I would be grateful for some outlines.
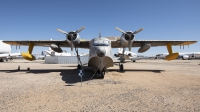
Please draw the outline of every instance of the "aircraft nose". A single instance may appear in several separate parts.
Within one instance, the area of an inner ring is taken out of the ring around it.
[[[100,48],[97,48],[96,52],[97,56],[102,57],[104,57],[106,53],[106,50],[102,47],[98,47]]]

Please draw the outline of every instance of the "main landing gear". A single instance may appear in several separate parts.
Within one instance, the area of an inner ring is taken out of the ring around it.
[[[76,54],[78,62],[77,68],[78,70],[81,69],[82,63],[80,59],[80,55],[78,53],[78,48],[75,47]]]
[[[120,64],[119,62],[119,72],[125,72],[124,69],[124,68],[123,64]]]
[[[77,66],[78,71],[79,70],[81,69],[81,65],[79,63]]]

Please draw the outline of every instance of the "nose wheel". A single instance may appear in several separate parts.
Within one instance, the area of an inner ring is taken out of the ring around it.
[[[104,71],[99,72],[101,71],[97,71],[96,74],[97,78],[100,79],[104,79],[105,71],[103,70]]]
[[[119,62],[119,72],[125,72],[124,69],[124,68],[123,64],[120,64]]]

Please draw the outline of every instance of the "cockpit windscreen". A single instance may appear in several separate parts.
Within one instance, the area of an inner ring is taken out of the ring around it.
[[[94,40],[93,46],[108,46],[109,44],[110,43],[106,40]]]

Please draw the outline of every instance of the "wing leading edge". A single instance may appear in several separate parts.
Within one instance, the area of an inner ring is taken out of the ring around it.
[[[61,47],[69,47],[71,46],[67,41],[63,40],[25,40],[21,41],[2,41],[7,44],[14,45],[19,46],[17,45],[24,46],[29,46],[30,43],[33,43],[35,47],[36,46],[44,46],[48,47],[52,44],[55,44],[60,46]],[[84,48],[89,49],[89,42],[91,41],[81,40],[80,44],[76,46],[79,48]]]

